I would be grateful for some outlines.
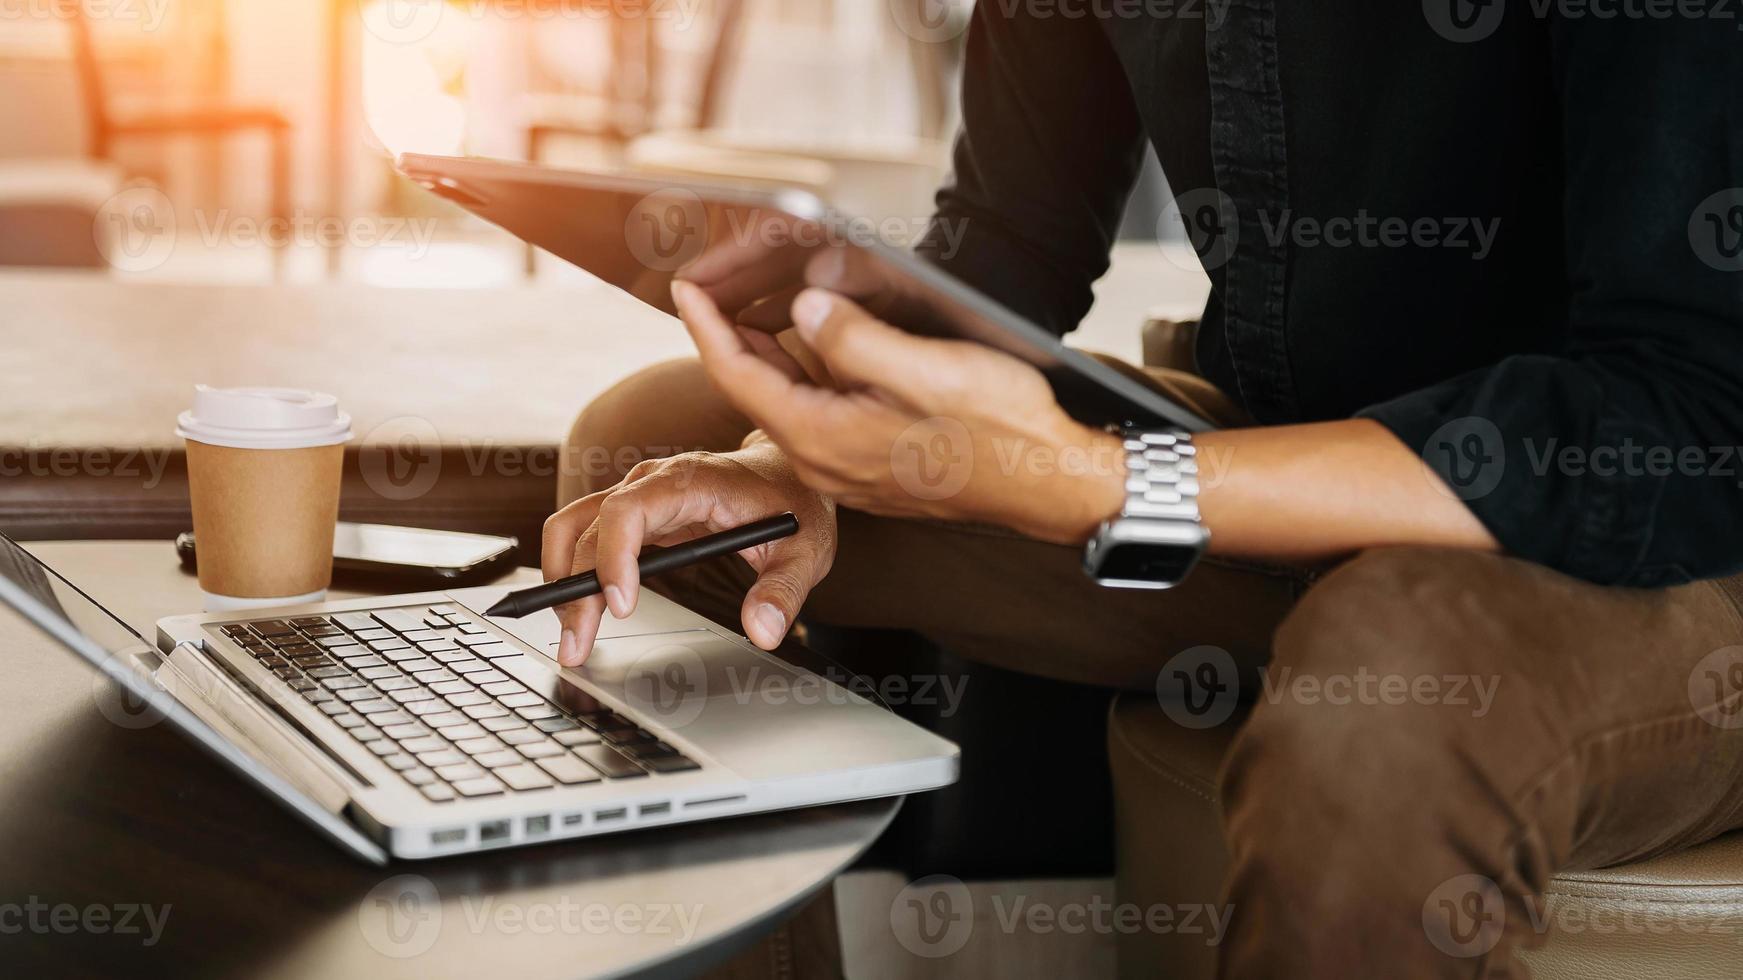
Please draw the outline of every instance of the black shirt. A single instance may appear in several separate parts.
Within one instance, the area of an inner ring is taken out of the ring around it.
[[[1355,0],[1316,4],[1255,0],[981,0],[970,29],[954,178],[938,195],[936,221],[959,222],[964,239],[949,255],[934,234],[920,248],[953,273],[1052,331],[1068,332],[1088,310],[1148,138],[1168,175],[1181,219],[1213,282],[1197,354],[1200,368],[1264,424],[1371,416],[1419,451],[1510,552],[1596,582],[1657,585],[1743,570],[1743,309],[1743,30],[1730,4],[1500,3],[1489,0]]]

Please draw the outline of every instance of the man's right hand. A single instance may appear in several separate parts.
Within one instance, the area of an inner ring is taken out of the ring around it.
[[[809,592],[829,572],[837,546],[834,502],[802,485],[778,447],[763,440],[731,454],[692,453],[637,464],[618,485],[580,499],[550,517],[544,525],[542,567],[547,581],[595,568],[604,593],[556,608],[563,629],[557,660],[564,666],[577,666],[587,659],[607,607],[619,619],[632,614],[641,589],[637,559],[644,544],[666,546],[791,510],[799,520],[798,534],[739,553],[759,575],[743,601],[741,616],[746,635],[763,649],[774,649],[788,632]]]

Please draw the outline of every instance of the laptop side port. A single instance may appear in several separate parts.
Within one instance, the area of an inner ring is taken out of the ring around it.
[[[524,833],[529,837],[544,836],[549,834],[551,827],[551,815],[539,815],[526,818],[524,822]]]
[[[438,847],[462,844],[467,840],[467,828],[461,827],[459,828],[450,828],[433,831],[431,835],[431,844]]]
[[[612,808],[595,811],[594,816],[594,820],[595,824],[621,820],[627,816],[627,809],[623,807]]]
[[[479,840],[481,844],[509,840],[511,824],[509,820],[497,820],[483,823],[479,825]]]
[[[670,813],[672,807],[670,802],[644,804],[638,807],[638,815],[642,817],[662,816]]]

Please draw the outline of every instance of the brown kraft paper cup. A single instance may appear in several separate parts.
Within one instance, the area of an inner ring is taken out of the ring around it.
[[[244,449],[210,445],[189,439],[186,443],[199,581],[203,593],[237,599],[281,599],[319,592],[330,585],[344,448],[342,444],[296,448]]]

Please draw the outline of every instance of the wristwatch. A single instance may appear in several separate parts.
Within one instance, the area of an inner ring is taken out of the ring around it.
[[[1085,547],[1084,571],[1100,585],[1119,588],[1168,589],[1183,580],[1205,551],[1211,534],[1200,521],[1196,451],[1189,433],[1179,429],[1153,430],[1122,430],[1127,467],[1126,500],[1119,515],[1103,523]]]

